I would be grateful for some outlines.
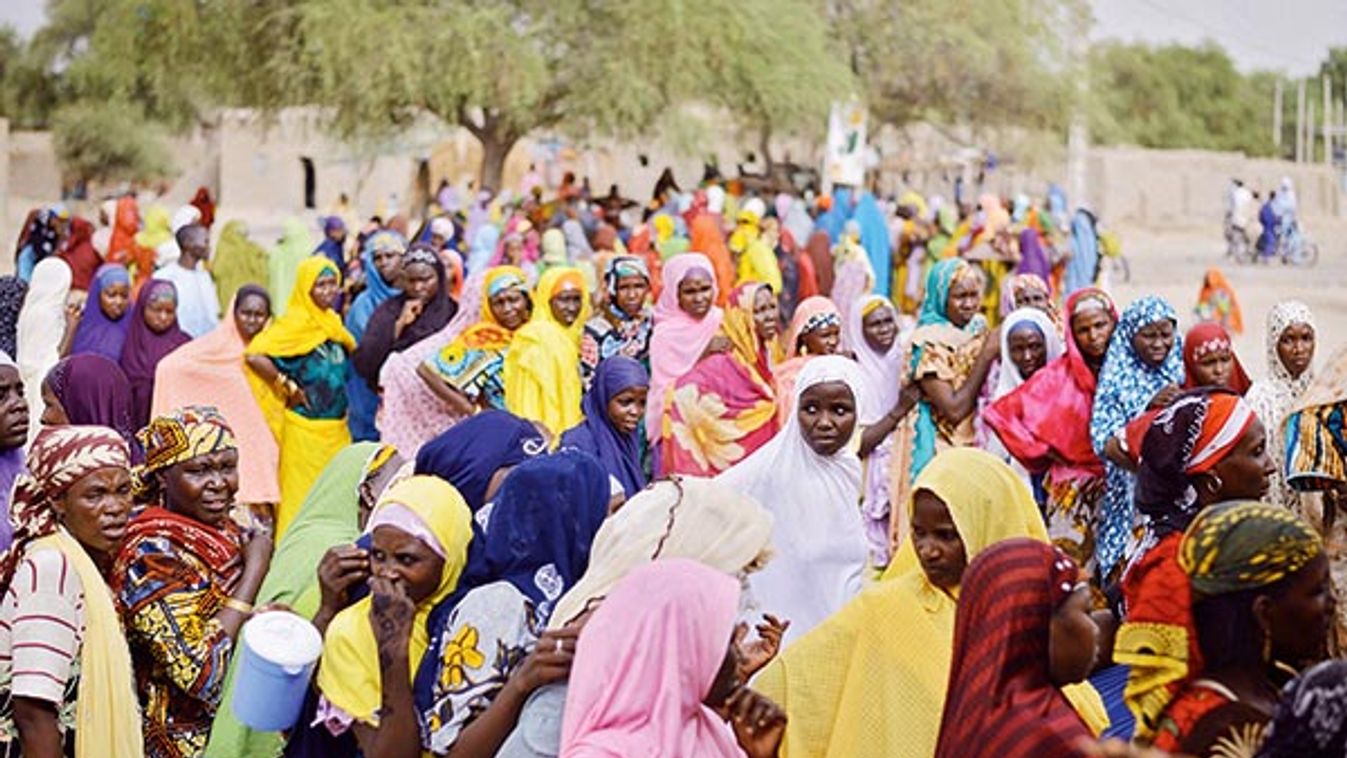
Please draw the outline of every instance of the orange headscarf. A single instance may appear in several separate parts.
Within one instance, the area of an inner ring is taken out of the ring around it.
[[[1236,334],[1243,334],[1242,312],[1233,287],[1219,268],[1214,267],[1207,269],[1198,301],[1198,313],[1202,319],[1219,322]]]

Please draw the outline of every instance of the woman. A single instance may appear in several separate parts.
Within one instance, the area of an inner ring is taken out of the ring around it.
[[[1314,666],[1286,685],[1257,758],[1341,758],[1347,750],[1347,689],[1343,684],[1347,679],[1347,661],[1327,661]]]
[[[661,419],[670,402],[674,384],[704,357],[730,349],[729,341],[717,334],[724,317],[722,309],[716,306],[717,294],[716,273],[707,257],[697,252],[672,257],[665,265],[663,287],[655,307],[650,355],[651,383],[645,418],[647,441],[656,449],[662,430]],[[657,460],[655,470],[663,473],[663,467]]]
[[[344,318],[344,324],[357,343],[357,354],[365,341],[365,333],[378,307],[400,295],[402,271],[407,242],[399,233],[388,230],[378,230],[365,239],[361,253],[360,264],[365,286],[355,298]],[[353,440],[372,441],[380,439],[374,421],[379,404],[377,366],[372,381],[362,375],[353,354],[351,375],[347,377],[348,409],[348,422]],[[366,369],[376,362],[380,367],[387,356],[394,331],[403,332],[408,324],[400,323],[405,309],[399,308],[397,312],[383,315],[382,329],[366,351]],[[423,284],[442,279],[433,268],[422,279]],[[326,238],[323,244],[335,246],[335,256],[339,261],[342,256],[340,244]],[[339,302],[334,305],[334,311],[342,311]],[[408,312],[408,318],[414,318],[416,314]],[[342,264],[334,261],[340,270]]]
[[[1214,321],[1236,334],[1243,334],[1242,312],[1234,289],[1219,268],[1211,267],[1205,274],[1195,311],[1201,321]]]
[[[1214,756],[1253,756],[1277,705],[1279,666],[1299,667],[1323,659],[1336,604],[1329,586],[1328,564],[1319,535],[1304,521],[1284,509],[1256,502],[1236,502],[1217,505],[1200,513],[1186,532],[1179,549],[1179,562],[1190,581],[1195,600],[1193,610],[1204,666],[1195,680],[1167,707],[1155,737],[1156,748],[1206,758]]]
[[[255,393],[264,398],[271,391],[286,406],[278,421],[272,421],[280,452],[280,501],[276,511],[277,535],[281,537],[316,477],[336,453],[351,443],[345,417],[348,405],[345,384],[348,355],[356,343],[331,307],[340,289],[340,274],[332,262],[322,256],[312,256],[300,263],[287,310],[275,318],[245,347],[245,362],[268,388],[254,387]],[[258,400],[265,407],[269,400]]]
[[[13,543],[0,556],[0,585],[8,588],[0,605],[0,753],[6,756],[113,755],[140,756],[144,748],[132,674],[131,659],[105,575],[125,534],[132,503],[128,447],[113,430],[85,425],[39,432],[27,455],[27,473],[18,480],[10,515],[15,531]]]
[[[366,326],[380,305],[398,295],[402,269],[407,248],[407,241],[395,232],[381,229],[366,237],[361,254],[361,267],[364,277],[364,288],[354,299],[345,317],[344,323],[348,331],[359,341],[363,338]]]
[[[581,340],[580,355],[582,376],[586,389],[592,384],[594,373],[600,362],[616,355],[621,355],[638,361],[648,368],[650,361],[650,343],[653,326],[653,317],[647,301],[651,290],[651,280],[647,266],[640,258],[633,256],[615,256],[604,266],[603,277],[606,299],[601,311],[587,321]]]
[[[268,292],[259,285],[249,284],[239,290],[229,312],[233,315],[211,332],[170,353],[157,365],[151,413],[156,416],[168,415],[174,409],[191,405],[210,405],[218,409],[236,432],[239,450],[239,487],[236,499],[240,504],[271,506],[281,500],[278,472],[279,451],[267,419],[281,413],[280,403],[271,402],[266,409],[259,406],[259,398],[270,399],[270,395],[254,372],[244,364],[244,354],[248,345],[264,328],[270,316],[271,306]]]
[[[18,322],[28,289],[28,285],[22,279],[12,276],[0,276],[0,350],[11,356],[17,355],[16,341]]]
[[[856,428],[856,411],[863,381],[855,362],[839,356],[824,356],[810,362],[800,374],[788,422],[778,435],[752,455],[716,478],[717,482],[737,489],[765,504],[778,520],[773,540],[777,553],[774,562],[751,580],[753,593],[765,609],[791,621],[796,635],[806,633],[848,602],[860,589],[869,549],[858,507],[860,493],[860,463],[851,444]]]
[[[119,197],[116,203],[113,221],[113,227],[105,257],[109,262],[120,263],[127,266],[129,271],[134,265],[138,268],[134,273],[138,275],[141,268],[134,238],[140,227],[141,222],[138,204],[134,193],[129,192]],[[152,269],[153,260],[149,262]]]
[[[755,687],[790,713],[783,758],[830,755],[857,758],[885,758],[889,756],[931,756],[935,751],[950,673],[957,602],[967,563],[997,542],[1018,536],[1046,542],[1042,521],[1027,489],[1006,465],[985,452],[967,447],[944,451],[925,468],[916,483],[914,496],[905,503],[912,535],[903,541],[882,582],[866,591],[767,666],[755,681]]]
[[[832,251],[833,264],[836,273],[833,287],[829,296],[840,310],[848,310],[863,296],[875,290],[877,277],[866,249],[860,244],[861,230],[858,222],[853,220],[845,222],[845,230]]]
[[[910,495],[913,480],[940,450],[975,444],[974,417],[980,395],[999,348],[998,334],[987,332],[985,318],[981,317],[982,275],[977,268],[959,258],[938,261],[927,276],[926,293],[905,362],[905,379],[919,385],[923,393],[915,412],[900,427],[893,470],[895,502],[905,502]],[[900,531],[892,537],[895,544],[903,538]]]
[[[70,356],[88,353],[99,355],[114,361],[119,360],[130,327],[134,319],[128,315],[131,292],[131,277],[125,267],[119,264],[106,264],[98,268],[93,278],[79,323],[69,349]]]
[[[66,301],[70,289],[71,273],[68,265],[58,258],[43,259],[34,269],[32,279],[17,322],[16,343],[17,353],[13,355],[19,366],[30,411],[30,417],[39,417],[42,412],[41,388],[44,377],[66,352],[75,331],[74,311],[67,308]],[[35,424],[30,430],[30,438],[38,431]]]
[[[472,416],[439,435],[420,448],[415,458],[415,473],[419,475],[433,475],[452,483],[473,513],[478,513],[493,497],[511,470],[528,459],[547,453],[547,442],[534,424],[503,411],[489,409]]]
[[[646,477],[641,465],[640,424],[644,415],[650,375],[638,361],[622,355],[615,355],[600,363],[582,403],[582,422],[561,434],[560,447],[583,450],[596,458],[612,478],[620,484],[625,497],[630,498],[646,487]]]
[[[180,327],[177,318],[177,292],[174,283],[163,280],[151,280],[141,288],[136,305],[129,317],[131,322],[120,358],[119,364],[131,387],[131,402],[132,420],[138,430],[149,423],[157,367],[160,361],[177,348],[192,340]]]
[[[249,238],[247,225],[242,220],[231,220],[224,225],[209,267],[216,284],[221,312],[228,312],[236,292],[245,285],[258,283],[269,284],[268,266],[269,254],[266,250]]]
[[[155,419],[139,435],[146,452],[146,463],[136,470],[138,498],[150,504],[132,520],[113,568],[112,581],[135,666],[140,699],[144,712],[145,754],[170,758],[199,755],[204,748],[220,699],[225,674],[239,628],[248,617],[272,556],[272,538],[264,529],[245,534],[228,515],[237,489],[237,447],[227,422],[211,408],[189,407]]]
[[[1149,409],[1163,407],[1172,402],[1184,380],[1182,361],[1182,341],[1176,333],[1177,315],[1167,302],[1157,296],[1147,296],[1136,301],[1124,311],[1111,341],[1099,377],[1089,429],[1095,453],[1105,459],[1106,479],[1104,498],[1096,520],[1097,560],[1098,574],[1103,581],[1108,579],[1127,549],[1133,524],[1132,496],[1134,479],[1122,462],[1105,458],[1106,443],[1129,422]]]
[[[1006,278],[1000,300],[1001,317],[1014,310],[1024,308],[1035,308],[1049,314],[1053,313],[1050,288],[1044,279],[1034,274],[1015,274]]]
[[[780,429],[772,370],[779,326],[777,302],[770,287],[752,282],[739,286],[731,296],[719,333],[727,339],[732,349],[705,357],[676,382],[660,427],[660,456],[664,472],[712,477],[728,469],[767,443]]]
[[[268,258],[268,286],[273,302],[277,304],[276,315],[282,316],[288,304],[285,300],[295,289],[297,273],[302,262],[313,254],[315,246],[306,225],[296,218],[290,217],[285,220],[281,236]]]
[[[535,306],[531,299],[523,270],[512,266],[496,266],[488,271],[482,283],[483,298],[480,321],[466,330],[417,368],[418,376],[455,417],[469,416],[481,409],[505,409],[505,362],[516,332],[528,321]]]
[[[94,228],[91,222],[84,218],[76,216],[71,218],[69,226],[69,234],[62,244],[59,255],[72,269],[72,291],[87,292],[90,288],[91,282],[96,271],[102,263],[102,258],[93,245],[93,236]]]
[[[1097,221],[1095,215],[1089,209],[1082,207],[1076,210],[1072,217],[1070,233],[1070,253],[1065,266],[1063,285],[1064,293],[1068,295],[1082,289],[1094,287],[1098,279],[1100,247]]]
[[[1125,701],[1137,720],[1137,734],[1147,739],[1154,734],[1159,714],[1202,664],[1192,620],[1191,592],[1178,560],[1180,538],[1197,514],[1212,504],[1230,500],[1258,498],[1266,491],[1274,465],[1267,453],[1265,431],[1249,407],[1234,393],[1216,390],[1186,392],[1167,408],[1139,419],[1128,426],[1128,447],[1139,464],[1135,502],[1146,532],[1121,584],[1127,615],[1118,633],[1113,659],[1130,667]]]
[[[1268,445],[1277,464],[1268,495],[1269,501],[1289,507],[1299,507],[1299,497],[1285,482],[1282,458],[1285,452],[1283,426],[1297,399],[1311,383],[1314,374],[1312,366],[1317,340],[1317,329],[1313,313],[1304,303],[1297,301],[1283,301],[1273,306],[1268,315],[1266,337],[1267,374],[1265,379],[1254,382],[1244,397],[1259,418],[1268,434]]]
[[[40,419],[43,427],[96,425],[114,429],[127,443],[133,463],[142,458],[139,442],[135,438],[136,427],[132,418],[130,385],[118,364],[96,355],[76,355],[61,360],[48,374],[41,387],[44,409]]]
[[[580,337],[589,314],[589,300],[583,277],[577,268],[566,266],[552,268],[542,275],[534,291],[534,301],[537,305],[529,322],[516,332],[505,360],[504,373],[506,408],[520,417],[539,422],[555,437],[581,420],[580,407],[583,392],[579,368]]]
[[[783,339],[785,361],[773,361],[773,374],[776,398],[789,398],[793,396],[794,385],[801,370],[813,357],[836,354],[840,350],[842,326],[841,312],[827,297],[815,296],[800,303]],[[783,403],[778,408],[779,421],[784,424],[790,409]]]
[[[998,400],[1021,386],[1048,363],[1057,359],[1063,354],[1063,346],[1056,327],[1045,311],[1035,307],[1021,307],[1007,315],[1000,329],[1000,363],[996,386],[992,393],[992,401]]]
[[[411,683],[429,644],[426,622],[432,609],[455,589],[467,559],[467,548],[472,536],[472,517],[464,501],[452,486],[436,477],[413,476],[386,490],[366,523],[365,532],[372,539],[369,554],[370,594],[337,614],[328,627],[316,680],[324,726],[335,734],[353,731],[361,753],[369,758],[405,753],[408,746],[421,744]]]
[[[1119,316],[1112,301],[1104,291],[1088,287],[1071,294],[1066,303],[1069,329],[1064,356],[1049,363],[1017,387],[984,410],[984,420],[1007,450],[1030,474],[1043,474],[1042,487],[1046,494],[1045,517],[1050,539],[1094,578],[1096,511],[1104,490],[1104,467],[1091,445],[1089,427],[1098,376]]]
[[[680,755],[713,758],[756,758],[776,755],[787,718],[775,705],[744,687],[736,673],[733,637],[740,590],[732,578],[694,561],[676,558],[654,562],[631,571],[616,587],[586,626],[576,650],[563,724],[561,755],[589,758],[617,755]],[[612,687],[614,681],[625,682],[623,687]]]
[[[1099,630],[1089,615],[1090,595],[1077,566],[1064,552],[1042,542],[1020,538],[999,543],[977,557],[964,573],[968,591],[960,596],[956,620],[950,681],[935,758],[1085,758],[1083,745],[1094,737],[1059,688],[1084,680],[1094,666]]]
[[[591,543],[608,510],[609,488],[606,472],[586,452],[564,450],[519,464],[507,477],[487,520],[478,566],[472,557],[459,585],[475,585],[462,596],[451,596],[429,615],[430,646],[417,674],[414,689],[418,713],[429,739],[424,746],[436,754],[493,755],[513,728],[524,703],[537,688],[565,676],[565,668],[557,669],[560,648],[574,641],[574,634],[554,633],[541,638],[555,602],[580,579],[588,564]]]
[[[37,264],[49,258],[56,258],[67,231],[70,213],[63,203],[56,204],[31,211],[25,221],[16,254],[15,269],[20,278],[31,282]]]
[[[1247,393],[1251,383],[1234,349],[1231,338],[1224,327],[1214,322],[1202,322],[1189,329],[1183,340],[1183,358],[1185,377],[1184,388],[1215,387],[1228,388],[1241,395]]]

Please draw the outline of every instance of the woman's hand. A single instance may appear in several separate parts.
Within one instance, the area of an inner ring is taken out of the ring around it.
[[[412,299],[405,302],[401,312],[394,325],[394,334],[395,338],[400,337],[403,331],[418,319],[425,305],[419,300]]]
[[[719,353],[725,353],[732,350],[732,344],[726,336],[719,334],[715,334],[708,343],[701,357],[703,359]]]
[[[540,687],[567,679],[573,662],[581,625],[573,625],[566,628],[544,632],[537,642],[534,649],[511,677],[507,685],[517,687],[518,694],[525,698]]]
[[[1171,384],[1165,386],[1154,395],[1148,406],[1149,410],[1168,407],[1176,400],[1183,390],[1176,385]]]
[[[369,579],[370,574],[368,552],[354,545],[348,544],[335,546],[327,550],[320,561],[317,571],[321,595],[321,608],[333,616],[349,604],[348,592],[350,588]]]
[[[738,624],[735,631],[734,641],[739,650],[739,680],[747,682],[760,670],[776,657],[779,652],[783,635],[790,625],[790,621],[783,621],[770,614],[763,614],[763,621],[755,627],[759,639],[746,644],[742,643],[748,632],[747,623]]]
[[[385,668],[395,661],[407,659],[411,631],[415,615],[415,606],[399,579],[375,575],[370,581],[371,597],[370,619],[378,648],[381,666]]]
[[[725,703],[724,709],[740,745],[751,758],[772,758],[777,755],[784,733],[787,720],[785,712],[770,699],[745,687],[741,687],[733,692]]]
[[[245,566],[251,568],[255,565],[264,572],[269,566],[274,549],[273,525],[266,521],[259,521],[256,526],[247,533],[246,542],[243,549]]]

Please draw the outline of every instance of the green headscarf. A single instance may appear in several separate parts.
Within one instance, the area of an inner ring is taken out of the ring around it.
[[[282,235],[277,245],[273,250],[268,261],[269,275],[269,287],[272,298],[274,316],[282,315],[295,284],[298,266],[306,258],[313,254],[316,246],[311,237],[308,229],[298,218],[290,217],[284,223]]]
[[[951,324],[947,311],[949,293],[956,276],[969,275],[976,271],[967,261],[957,258],[948,258],[940,261],[933,266],[927,276],[925,296],[918,315],[918,326],[938,324]]]
[[[1285,508],[1257,502],[1229,502],[1210,507],[1201,512],[1187,530],[1180,545],[1179,564],[1190,578],[1193,590],[1201,598],[1264,587],[1278,582],[1298,572],[1323,552],[1323,543],[1317,532],[1305,521]]]
[[[209,267],[216,282],[221,312],[227,314],[233,298],[238,289],[247,284],[256,284],[270,287],[269,256],[265,249],[249,239],[246,224],[240,220],[231,220],[224,226]]]

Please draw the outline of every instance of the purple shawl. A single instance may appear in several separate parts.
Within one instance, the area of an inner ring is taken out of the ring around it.
[[[134,434],[137,428],[133,421],[131,403],[131,387],[124,373],[117,364],[101,356],[90,354],[69,356],[57,363],[48,374],[46,384],[63,408],[70,424],[104,426],[112,429],[127,441],[132,451],[133,461],[140,462],[140,448]]]
[[[622,435],[612,425],[608,416],[608,404],[614,396],[631,387],[649,387],[650,379],[647,370],[636,360],[621,355],[609,357],[598,364],[590,389],[582,401],[583,422],[564,432],[561,438],[561,447],[572,447],[591,453],[622,485],[629,499],[645,488],[646,478],[641,466],[640,431]]]
[[[9,517],[13,484],[17,477],[26,470],[25,465],[25,451],[21,444],[20,446],[0,451],[0,517],[0,551],[8,549],[13,539],[13,529]]]
[[[116,321],[110,320],[101,308],[100,297],[104,287],[118,283],[130,285],[130,278],[127,269],[122,264],[110,263],[99,267],[93,278],[84,310],[72,342],[69,354],[74,355],[87,353],[99,355],[114,361],[119,360],[132,319],[129,311]]]
[[[1045,282],[1051,282],[1051,264],[1043,249],[1038,232],[1031,228],[1027,228],[1020,232],[1019,243],[1021,259],[1015,271],[1016,274],[1036,274]]]
[[[148,425],[152,401],[155,371],[160,360],[175,349],[191,340],[190,336],[181,329],[176,318],[167,330],[160,334],[153,332],[145,322],[144,313],[151,301],[169,295],[177,303],[177,291],[173,282],[162,280],[150,280],[142,287],[131,315],[132,322],[120,358],[120,364],[131,387],[132,420],[137,429]]]

